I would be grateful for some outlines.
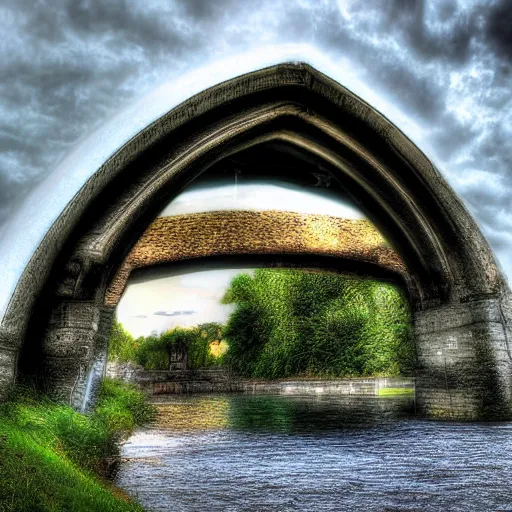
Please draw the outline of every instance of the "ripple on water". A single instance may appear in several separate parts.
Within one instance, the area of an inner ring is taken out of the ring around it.
[[[148,429],[135,433],[123,447],[123,462],[117,476],[117,484],[134,496],[149,510],[196,511],[328,511],[353,510],[411,511],[483,511],[512,509],[512,490],[509,482],[512,472],[512,424],[479,424],[434,422],[403,418],[404,401],[373,399],[356,402],[333,397],[305,397],[221,395],[213,396],[174,397],[159,407],[159,416],[156,423]]]

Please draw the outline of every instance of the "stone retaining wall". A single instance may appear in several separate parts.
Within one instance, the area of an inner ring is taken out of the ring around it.
[[[379,396],[381,390],[387,388],[398,388],[414,390],[414,379],[410,378],[352,378],[346,379],[287,380],[273,381],[240,380],[238,384],[239,390],[244,392],[257,394],[264,393],[294,395],[356,395]]]
[[[107,376],[121,379],[135,384],[150,395],[184,394],[191,393],[239,392],[253,394],[319,395],[355,395],[378,396],[383,389],[390,388],[400,388],[414,390],[415,384],[413,378],[393,378],[389,377],[367,378],[323,379],[297,379],[266,380],[256,379],[244,379],[233,377],[225,368],[210,368],[182,371],[147,371],[141,367],[130,364],[117,364],[109,363],[107,370]]]

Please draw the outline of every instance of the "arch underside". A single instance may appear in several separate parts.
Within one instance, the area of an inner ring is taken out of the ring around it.
[[[264,156],[268,146],[272,144],[303,165],[320,169],[341,185],[398,252],[408,269],[407,290],[415,315],[416,340],[418,351],[418,405],[425,414],[478,417],[503,415],[509,399],[511,373],[507,322],[511,309],[508,289],[488,245],[470,215],[430,161],[389,121],[343,87],[303,64],[284,64],[246,75],[204,91],[176,108],[137,135],[104,164],[84,186],[48,232],[20,279],[1,325],[0,344],[5,378],[15,368],[18,350],[22,349],[20,372],[42,374],[50,389],[62,391],[74,404],[84,403],[84,383],[101,365],[113,308],[104,305],[106,290],[126,256],[160,210],[190,182],[217,163],[249,153]],[[36,339],[40,332],[47,332],[42,343]],[[497,399],[490,401],[489,386]]]
[[[214,258],[218,256],[252,256],[261,255],[279,257],[284,265],[288,259],[291,266],[295,263],[291,256],[303,256],[302,261],[311,267],[319,266],[321,257],[331,258],[331,266],[341,271],[346,268],[364,275],[387,277],[397,281],[407,281],[407,270],[398,255],[367,220],[355,220],[315,214],[303,214],[276,210],[258,211],[231,211],[227,210],[156,218],[134,246],[110,282],[105,294],[105,305],[115,307],[118,303],[133,270],[149,266],[168,264],[180,261]]]

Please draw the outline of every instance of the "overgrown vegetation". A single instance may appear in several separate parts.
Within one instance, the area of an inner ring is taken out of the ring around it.
[[[226,343],[222,339],[222,325],[217,323],[208,323],[190,328],[176,327],[165,332],[135,339],[126,331],[120,323],[115,321],[109,345],[109,359],[121,362],[134,362],[149,370],[166,370],[170,368],[173,354],[179,353],[186,354],[188,368],[193,369],[223,364],[223,356],[226,349]]]
[[[229,319],[224,334],[229,346],[227,361],[237,374],[258,378],[278,378],[301,375],[340,377],[351,376],[387,375],[392,376],[411,373],[414,365],[414,348],[412,340],[411,319],[407,301],[400,289],[390,284],[368,279],[352,278],[333,274],[291,270],[257,269],[253,276],[242,274],[235,277],[222,302],[236,304],[236,309]]]
[[[121,323],[115,320],[113,324],[108,344],[108,355],[110,360],[117,360],[122,363],[127,362],[136,362],[136,355],[141,344],[144,338],[140,338],[136,339],[125,329]]]
[[[394,376],[411,374],[414,368],[415,354],[412,336],[411,314],[403,291],[395,285],[370,279],[344,276],[331,273],[294,270],[258,269],[253,275],[241,274],[234,278],[223,299],[223,303],[237,305],[226,326],[218,324],[204,324],[194,328],[175,328],[159,335],[134,339],[116,321],[110,344],[110,357],[122,361],[133,361],[151,370],[169,370],[173,353],[186,354],[188,368],[192,369],[223,364],[229,365],[235,373],[247,377],[272,379],[297,376],[334,377],[365,376]]]
[[[151,419],[155,411],[146,401],[144,395],[128,385],[117,381],[106,379],[103,383],[96,411],[90,415],[79,414],[67,405],[59,404],[25,390],[16,390],[7,402],[0,405],[0,511],[86,511],[97,510],[120,511],[141,511],[142,507],[131,502],[116,489],[102,481],[111,471],[113,462],[119,456],[119,442],[120,438]]]
[[[155,407],[149,403],[146,395],[138,390],[133,386],[125,383],[119,380],[107,378],[103,380],[99,394],[98,403],[95,409],[93,419],[95,419],[107,427],[108,431],[116,435],[126,436],[136,428],[149,422],[153,419],[156,413]]]

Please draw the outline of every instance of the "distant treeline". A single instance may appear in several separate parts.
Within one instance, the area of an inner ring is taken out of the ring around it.
[[[224,354],[227,348],[226,342],[221,339],[223,325],[216,323],[207,323],[191,328],[178,327],[159,334],[155,333],[147,337],[141,337],[134,339],[119,322],[115,320],[109,344],[109,359],[116,359],[120,362],[134,362],[149,370],[166,370],[170,367],[173,354],[181,354],[186,353],[188,368],[193,369],[223,364]]]
[[[331,377],[411,374],[414,368],[415,358],[410,311],[406,297],[400,288],[391,284],[365,278],[350,277],[329,273],[298,270],[258,269],[253,275],[241,274],[234,278],[221,302],[235,305],[235,309],[225,326],[212,323],[189,329],[176,328],[164,333],[134,340],[119,323],[115,324],[110,346],[110,355],[122,361],[134,361],[148,369],[168,369],[173,353],[186,351],[189,369],[221,364],[229,365],[235,373],[247,377],[271,379],[296,376],[314,376]]]

